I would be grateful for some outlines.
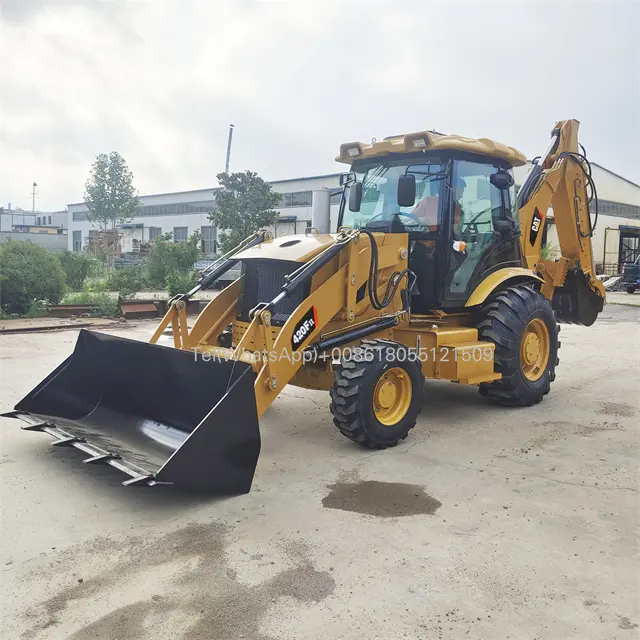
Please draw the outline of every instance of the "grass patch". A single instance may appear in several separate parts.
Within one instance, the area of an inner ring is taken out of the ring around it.
[[[92,305],[97,307],[96,311],[91,314],[94,317],[105,317],[112,318],[119,317],[121,314],[117,298],[111,296],[107,293],[103,292],[94,292],[85,291],[76,293],[70,293],[64,296],[61,304]]]

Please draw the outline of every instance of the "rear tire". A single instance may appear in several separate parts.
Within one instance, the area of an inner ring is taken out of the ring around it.
[[[481,394],[500,404],[508,406],[530,406],[540,402],[549,391],[551,382],[555,379],[555,368],[558,363],[557,352],[560,345],[558,338],[559,328],[549,301],[530,287],[519,285],[500,291],[483,306],[477,326],[480,340],[490,341],[495,344],[495,371],[502,374],[502,378],[495,382],[481,384],[479,390]]]
[[[408,433],[414,426],[422,405],[423,376],[419,362],[411,360],[409,349],[404,345],[392,341],[379,339],[363,341],[350,355],[334,367],[334,384],[330,392],[332,401],[330,407],[336,426],[344,436],[365,447],[379,449],[396,446],[399,441],[406,438]]]

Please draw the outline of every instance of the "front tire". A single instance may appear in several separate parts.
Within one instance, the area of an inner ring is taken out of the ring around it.
[[[399,441],[406,438],[409,431],[415,424],[421,409],[423,377],[419,362],[411,359],[409,349],[404,345],[392,341],[379,339],[363,341],[349,356],[334,366],[334,384],[330,392],[332,401],[330,407],[336,426],[344,436],[365,447],[379,449],[396,446]]]
[[[628,285],[626,288],[626,292],[629,294],[634,294],[635,292],[635,286],[633,285]]]
[[[480,393],[500,404],[510,406],[530,406],[540,402],[549,391],[551,382],[555,379],[555,368],[558,363],[557,352],[560,345],[558,338],[559,329],[550,302],[534,289],[522,285],[507,288],[494,296],[481,310],[477,327],[480,340],[493,342],[495,346],[495,371],[502,374],[502,378],[496,382],[480,384]]]

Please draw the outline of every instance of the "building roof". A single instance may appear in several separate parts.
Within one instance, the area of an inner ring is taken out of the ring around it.
[[[590,161],[590,164],[597,167],[602,170],[628,183],[632,185],[640,188],[640,184],[638,184],[624,177],[619,174],[612,171],[597,163]]]
[[[504,160],[512,166],[520,166],[526,164],[526,158],[521,152],[514,148],[486,138],[469,138],[452,134],[448,135],[432,131],[422,131],[389,137],[383,140],[370,143],[354,142],[345,143],[340,146],[340,154],[336,157],[336,161],[350,164],[355,160],[365,157],[377,157],[395,153],[400,154],[419,151],[442,150],[451,150],[475,153]]]

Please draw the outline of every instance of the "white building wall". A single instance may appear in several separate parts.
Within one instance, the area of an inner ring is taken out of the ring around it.
[[[213,226],[206,213],[149,216],[145,215],[134,217],[128,224],[143,224],[143,230],[123,230],[123,251],[127,251],[133,237],[144,242],[149,241],[149,227],[161,228],[162,233],[173,232],[175,227],[187,227],[189,235],[205,226]],[[282,194],[301,193],[323,188],[339,189],[339,173],[329,175],[271,182],[274,191]],[[213,188],[192,191],[144,196],[139,198],[143,206],[182,203],[208,202],[214,200]],[[278,210],[283,218],[296,218],[290,222],[284,220],[271,230],[278,236],[304,232],[311,220],[311,205],[296,207],[283,207]],[[68,240],[68,250],[74,250],[74,231],[80,232],[82,249],[86,246],[90,229],[97,229],[87,220],[74,220],[74,214],[85,213],[87,209],[84,203],[68,204],[67,223],[69,229]],[[335,230],[337,223],[338,205],[332,205],[331,209],[332,229]]]
[[[630,228],[637,229],[640,234],[640,220],[610,216],[600,216],[592,238],[592,247],[595,264],[615,265],[618,261],[620,242],[620,228]],[[547,244],[553,252],[554,257],[559,257],[559,243],[556,226],[554,224],[549,227],[547,238]],[[606,239],[606,253],[605,250],[605,237]]]
[[[596,186],[598,198],[604,200],[618,203],[629,204],[636,206],[640,206],[640,186],[619,176],[596,164],[592,163],[592,175]],[[526,166],[514,167],[514,176],[516,185],[520,186],[523,182],[529,169],[530,165],[529,162]]]

